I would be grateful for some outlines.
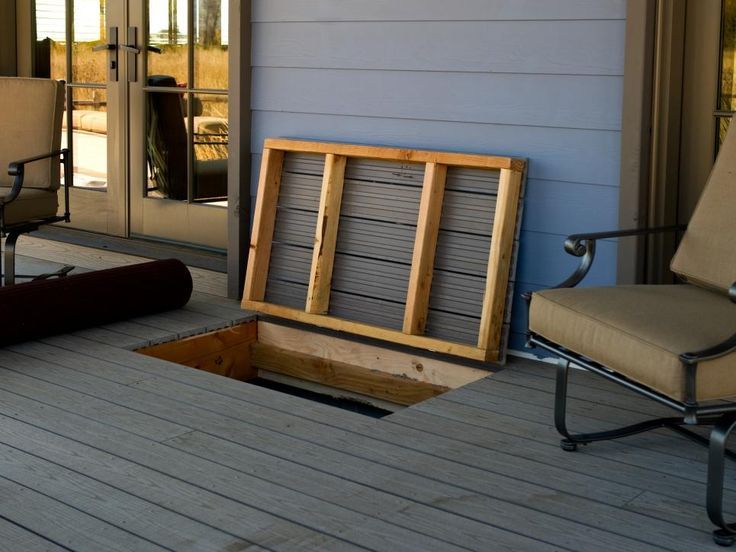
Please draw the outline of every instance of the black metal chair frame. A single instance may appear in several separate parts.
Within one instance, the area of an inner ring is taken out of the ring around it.
[[[709,518],[719,528],[713,532],[714,541],[721,546],[732,546],[736,541],[736,523],[728,523],[725,519],[723,509],[723,495],[725,464],[725,457],[736,459],[736,454],[726,448],[726,443],[730,434],[736,426],[736,402],[701,405],[696,400],[696,376],[699,363],[728,355],[736,350],[736,333],[724,341],[704,350],[684,353],[678,356],[686,373],[684,401],[677,401],[611,370],[575,352],[565,348],[527,329],[527,343],[529,347],[540,347],[565,360],[557,367],[554,416],[556,429],[563,437],[560,444],[562,449],[569,452],[576,451],[578,447],[592,442],[619,438],[659,428],[668,428],[702,445],[709,447],[706,507]],[[571,363],[596,374],[669,407],[678,412],[681,416],[652,419],[618,429],[601,432],[573,434],[568,431],[566,420],[567,385]],[[602,239],[649,235],[657,233],[684,231],[686,226],[669,226],[657,228],[626,230],[570,235],[565,242],[565,251],[582,260],[573,274],[555,288],[572,288],[581,282],[589,272],[595,257],[596,241]],[[686,425],[714,426],[708,439],[684,427]],[[736,282],[729,289],[729,298],[736,303]],[[527,292],[523,297],[529,306],[533,294]]]
[[[5,285],[13,285],[16,278],[44,279],[55,276],[60,277],[66,276],[75,267],[67,265],[56,271],[35,276],[15,274],[15,248],[19,235],[37,230],[42,225],[64,221],[70,223],[69,198],[69,186],[72,179],[71,163],[68,157],[70,151],[66,148],[12,162],[8,165],[8,174],[15,178],[10,192],[0,203],[0,236],[6,238],[4,249],[5,272],[3,280]],[[5,224],[4,211],[6,206],[16,199],[21,192],[24,180],[25,166],[30,163],[58,156],[64,167],[64,214],[31,220],[13,224]]]

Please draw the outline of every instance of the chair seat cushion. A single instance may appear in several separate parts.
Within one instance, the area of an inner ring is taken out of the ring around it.
[[[58,199],[57,192],[40,189],[30,188],[26,189],[24,188],[15,200],[5,205],[4,216],[4,225],[8,226],[32,220],[52,217],[57,214],[58,206]],[[5,187],[0,187],[0,203],[10,192],[11,188]]]
[[[531,302],[529,327],[532,332],[605,366],[678,401],[685,401],[685,369],[677,357],[682,353],[699,351],[714,346],[736,333],[736,306],[724,295],[691,285],[637,285],[593,288],[553,289],[534,293]],[[701,401],[720,399],[736,395],[736,353],[720,358],[702,362],[698,366],[696,382],[696,400]]]

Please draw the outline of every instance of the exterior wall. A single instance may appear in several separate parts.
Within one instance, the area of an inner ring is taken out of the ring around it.
[[[563,237],[573,232],[614,228],[618,226],[619,167],[626,0],[466,0],[457,3],[442,0],[252,0],[252,147],[254,172],[258,170],[263,140],[269,136],[295,137],[408,147],[502,154],[530,159],[510,347],[522,350],[525,310],[518,296],[522,291],[555,285],[576,266],[562,249]],[[612,284],[616,278],[616,243],[600,243],[598,257],[587,284]],[[251,192],[254,196],[257,179],[254,175]]]

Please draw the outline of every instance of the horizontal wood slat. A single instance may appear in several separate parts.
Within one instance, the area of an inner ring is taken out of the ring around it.
[[[355,157],[373,159],[398,160],[417,163],[437,163],[456,166],[490,169],[508,169],[522,173],[526,165],[523,160],[513,158],[461,153],[420,150],[375,146],[371,146],[342,143],[329,143],[313,141],[272,138],[267,138],[263,147],[270,149],[284,151],[343,155],[349,157]]]

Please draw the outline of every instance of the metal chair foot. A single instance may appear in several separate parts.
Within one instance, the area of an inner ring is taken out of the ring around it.
[[[62,278],[68,276],[69,272],[73,271],[77,267],[70,265],[66,265],[56,271],[39,275],[32,278],[32,282],[33,281],[43,280],[55,277]]]
[[[562,439],[560,442],[560,446],[563,451],[570,452],[574,452],[578,450],[578,443],[573,442],[567,439]],[[584,443],[579,443],[582,444],[586,444]]]
[[[713,539],[716,544],[720,546],[728,547],[733,545],[736,541],[736,535],[733,534],[722,529],[720,529],[713,532]]]

